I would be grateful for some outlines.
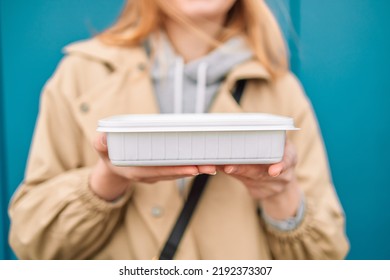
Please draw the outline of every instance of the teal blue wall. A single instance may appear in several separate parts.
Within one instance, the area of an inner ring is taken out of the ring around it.
[[[0,93],[3,101],[0,106],[0,174],[7,176],[7,184],[3,184],[3,176],[1,176],[0,201],[0,259],[13,257],[7,245],[6,230],[9,222],[5,219],[7,204],[13,192],[23,178],[25,164],[38,110],[40,92],[46,80],[50,77],[62,55],[61,51],[62,47],[73,41],[90,37],[95,32],[107,26],[113,22],[119,12],[124,0],[33,0],[1,0],[1,49],[3,56],[0,64],[3,69],[2,82]],[[4,246],[8,251],[4,253]],[[4,167],[5,174],[1,173]],[[7,153],[3,154],[6,149]]]
[[[5,155],[4,136],[3,121],[4,117],[3,96],[2,71],[2,43],[1,28],[0,30],[0,259],[7,254],[6,237],[6,232],[8,231],[7,227],[6,216],[6,210],[7,200],[6,189],[7,183],[6,185],[5,168]],[[0,28],[1,26],[1,19],[2,3],[0,3]]]
[[[389,166],[390,150],[389,140],[390,136],[390,85],[389,81],[390,47],[390,1],[386,0],[300,0],[300,42],[301,54],[299,75],[314,106],[318,116],[327,148],[335,184],[347,216],[347,230],[352,245],[349,258],[390,259],[390,213],[389,209],[390,193]]]
[[[387,140],[390,135],[390,110],[386,110],[390,103],[390,85],[387,81],[390,44],[389,27],[390,20],[386,13],[390,10],[390,1],[384,0],[269,0],[277,11],[291,49],[292,68],[302,81],[317,113],[328,152],[334,181],[347,216],[347,230],[352,246],[348,259],[390,259],[390,244],[386,241],[390,233],[390,212],[386,209],[390,197],[390,182],[386,179],[390,149]],[[101,0],[0,0],[0,41],[1,45],[0,60],[0,250],[0,258],[13,258],[7,244],[7,233],[6,206],[13,192],[22,179],[38,108],[40,90],[53,71],[61,56],[61,48],[70,42],[88,37],[96,30],[100,30],[112,22],[123,4],[124,0],[105,1]]]

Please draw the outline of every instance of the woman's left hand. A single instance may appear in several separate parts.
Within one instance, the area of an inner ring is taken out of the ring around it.
[[[218,170],[234,177],[242,182],[246,187],[252,197],[260,202],[263,209],[271,218],[282,220],[294,216],[299,206],[301,198],[301,192],[297,184],[295,173],[295,167],[297,163],[297,154],[295,149],[290,141],[286,141],[284,155],[281,162],[270,165],[261,164],[249,165],[228,165],[218,167]]]

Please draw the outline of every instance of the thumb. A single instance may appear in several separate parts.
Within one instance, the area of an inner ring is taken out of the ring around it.
[[[108,155],[107,141],[107,137],[105,133],[99,133],[95,138],[93,142],[94,149],[98,152],[99,156],[104,160],[109,160]]]
[[[285,165],[283,161],[278,163],[277,163],[270,166],[268,170],[268,172],[269,176],[274,177],[276,177],[280,175],[284,170]]]

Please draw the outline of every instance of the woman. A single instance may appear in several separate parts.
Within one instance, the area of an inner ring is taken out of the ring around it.
[[[278,26],[263,0],[217,0],[209,1],[171,0],[129,0],[116,25],[91,40],[70,45],[65,49],[67,54],[54,75],[46,85],[42,96],[40,113],[31,150],[25,179],[13,198],[10,208],[11,225],[10,244],[19,258],[28,259],[151,259],[158,256],[174,224],[187,195],[191,178],[202,173],[213,175],[180,244],[175,259],[340,259],[346,256],[348,245],[344,230],[344,216],[330,179],[322,141],[312,109],[299,84],[288,70],[285,47]],[[97,120],[111,115],[144,113],[189,113],[202,111],[215,112],[263,112],[291,116],[301,131],[289,134],[282,162],[271,165],[184,166],[175,167],[114,167],[108,159],[105,136],[95,133]],[[248,80],[239,106],[230,95],[238,80]],[[205,103],[199,102],[199,94],[202,90]]]

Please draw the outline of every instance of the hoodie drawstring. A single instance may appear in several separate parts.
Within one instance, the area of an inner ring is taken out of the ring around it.
[[[179,114],[183,112],[183,83],[184,67],[184,63],[183,59],[180,57],[176,59],[176,64],[174,76],[174,114]]]
[[[207,75],[206,77],[207,73],[208,64],[205,62],[200,63],[200,64],[198,68],[197,75],[197,89],[196,94],[197,94],[196,98],[196,102],[195,113],[199,114],[204,113],[205,107],[205,102]]]
[[[175,67],[174,80],[174,113],[177,114],[183,113],[183,88],[184,66],[184,60],[180,57],[176,59]],[[204,113],[205,109],[205,104],[207,81],[207,74],[208,64],[205,62],[201,62],[198,67],[197,72],[197,81],[196,96],[195,109],[195,113],[200,114]]]

